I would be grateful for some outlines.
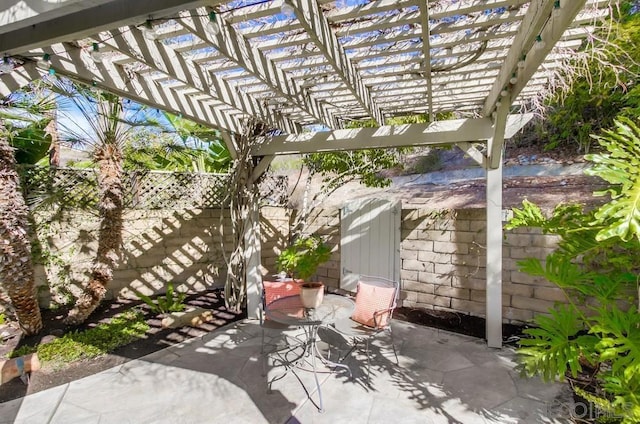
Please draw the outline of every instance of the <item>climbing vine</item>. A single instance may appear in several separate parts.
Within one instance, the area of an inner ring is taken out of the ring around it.
[[[226,307],[236,311],[242,310],[246,299],[246,274],[245,253],[249,247],[244,237],[249,225],[253,225],[250,215],[259,195],[257,185],[251,180],[254,167],[251,154],[252,148],[267,137],[269,129],[262,123],[254,119],[250,119],[245,122],[242,133],[238,136],[237,145],[237,156],[233,161],[230,173],[230,179],[224,200],[221,204],[220,223],[221,240],[223,256],[227,267],[227,277],[224,290]],[[226,215],[230,218],[232,230],[230,237],[233,242],[233,249],[228,255],[223,247],[228,240],[224,231],[224,222]]]

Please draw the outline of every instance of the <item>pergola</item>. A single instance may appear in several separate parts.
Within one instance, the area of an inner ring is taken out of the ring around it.
[[[502,301],[502,145],[531,118],[531,103],[548,87],[549,81],[583,45],[602,18],[608,17],[610,0],[236,0],[232,1],[136,0],[1,0],[0,7],[0,95],[5,96],[51,71],[136,101],[221,130],[230,153],[235,154],[244,118],[254,117],[283,133],[251,151],[257,163],[253,176],[256,180],[277,154],[443,144],[457,145],[487,170],[487,220],[486,307],[488,346],[501,347]],[[256,207],[250,218],[254,223],[245,237],[254,248],[247,252],[249,314],[257,306],[260,254]],[[387,118],[425,113],[432,119],[430,124],[384,126]],[[374,120],[378,128],[344,129],[350,121]],[[455,116],[455,119],[437,120],[437,116]]]

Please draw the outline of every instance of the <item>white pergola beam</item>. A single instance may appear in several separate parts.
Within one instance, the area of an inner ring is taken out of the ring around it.
[[[420,21],[422,34],[422,53],[424,57],[424,64],[425,68],[424,75],[424,80],[426,83],[427,97],[426,99],[427,103],[429,120],[434,122],[433,99],[433,87],[431,63],[432,59],[430,41],[431,29],[429,23],[429,9],[426,2],[420,2],[419,8],[421,19]]]
[[[301,25],[311,39],[324,55],[335,71],[349,88],[360,104],[379,125],[384,125],[384,116],[371,97],[360,76],[343,49],[336,36],[315,0],[287,0],[292,2],[296,16]]]
[[[267,112],[265,108],[255,102],[246,95],[242,96],[229,86],[225,81],[211,80],[198,64],[193,63],[163,44],[158,42],[149,40],[144,37],[140,30],[131,26],[128,30],[117,30],[109,32],[104,32],[93,37],[96,40],[136,61],[145,65],[151,70],[159,72],[176,81],[182,83],[187,87],[225,103],[249,116],[259,116],[272,125],[287,128],[284,123],[272,120],[273,115]],[[178,83],[173,88],[178,90]]]
[[[489,347],[502,348],[502,253],[503,243],[502,236],[503,232],[502,227],[502,148],[504,144],[509,107],[508,100],[501,104],[496,113],[493,137],[489,141],[488,151],[489,155],[486,171],[486,293],[486,339]]]
[[[563,32],[567,29],[580,10],[584,7],[586,0],[576,0],[561,2],[561,9],[554,12],[554,0],[532,0],[515,38],[509,50],[507,57],[503,63],[500,73],[493,85],[490,93],[485,100],[482,112],[483,116],[490,116],[494,110],[503,90],[508,88],[511,93],[510,98],[515,99],[522,87],[515,86],[511,87],[509,81],[513,74],[517,72],[518,78],[525,83],[544,61],[546,55],[561,37]],[[545,48],[532,48],[536,42],[536,37],[542,33],[543,28],[548,39],[544,40]],[[524,69],[518,70],[517,65],[525,54],[527,63]]]
[[[394,126],[384,126],[376,128],[364,128],[311,133],[306,133],[295,135],[273,137],[269,142],[256,147],[251,153],[255,156],[264,156],[320,152],[402,147],[410,146],[454,144],[461,142],[473,142],[487,140],[493,137],[495,133],[492,121],[486,118],[438,121],[427,124],[417,124]],[[508,115],[505,137],[510,138],[518,131],[532,118],[533,114]]]
[[[189,0],[169,0],[135,1],[128,0],[90,1],[85,0],[33,15],[28,18],[17,22],[8,28],[0,29],[0,53],[6,53],[10,55],[22,54],[30,50],[40,48],[58,43],[87,37],[98,32],[129,25],[140,25],[150,16],[166,16],[177,13],[186,8],[192,8],[210,2]]]
[[[297,106],[308,115],[314,117],[318,122],[327,125],[331,123],[330,119],[319,105],[312,99],[299,93],[293,88],[286,84],[286,78],[282,70],[278,67],[262,52],[250,44],[246,38],[231,25],[226,23],[222,17],[218,17],[221,30],[219,35],[212,35],[203,31],[207,21],[203,16],[198,19],[185,16],[179,21],[182,25],[216,48],[219,53],[248,71],[254,77],[277,94],[284,97],[292,104]],[[285,129],[290,132],[299,132],[299,128],[292,127]]]
[[[88,85],[95,83],[98,87],[110,92],[148,106],[177,114],[181,114],[186,118],[194,121],[203,125],[233,132],[237,132],[241,130],[240,120],[221,111],[219,105],[210,105],[198,100],[191,100],[153,82],[149,82],[134,74],[128,74],[120,67],[108,61],[98,64],[93,63],[88,54],[81,49],[74,46],[58,44],[51,49],[45,49],[51,56],[51,67],[59,74],[84,83]],[[230,150],[233,155],[235,150]]]
[[[571,0],[573,1],[562,2],[560,9],[553,12],[548,22],[543,28],[540,35],[545,45],[541,48],[534,48],[528,52],[525,61],[525,67],[518,72],[518,82],[512,86],[510,90],[512,98],[515,98],[527,84],[529,80],[544,62],[550,51],[561,38],[568,27],[583,7],[586,2],[585,0]]]
[[[479,165],[485,169],[487,163],[486,156],[471,143],[469,142],[460,142],[455,145],[471,158]]]
[[[0,74],[0,98],[4,98],[7,97],[14,92],[24,87],[33,81],[41,78],[42,72],[35,65],[35,63],[26,63],[24,66],[16,69],[12,72],[3,74]]]

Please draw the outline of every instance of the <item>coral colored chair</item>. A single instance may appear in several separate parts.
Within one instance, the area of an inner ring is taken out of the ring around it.
[[[344,355],[343,359],[352,353],[360,343],[364,342],[367,359],[367,379],[369,379],[371,362],[369,345],[373,339],[385,333],[389,334],[396,363],[398,365],[398,358],[394,343],[390,322],[399,297],[399,283],[380,277],[361,276],[357,286],[355,302],[355,309],[351,317],[339,320],[329,327],[351,341],[349,351]]]
[[[279,334],[283,331],[291,328],[291,326],[274,322],[268,319],[265,312],[273,302],[281,298],[291,296],[296,296],[300,294],[301,289],[300,282],[293,280],[287,281],[263,281],[262,286],[261,306],[259,314],[261,329],[262,327],[262,344],[261,353],[265,354],[265,332],[270,330]],[[277,348],[277,344],[269,343],[272,347]]]

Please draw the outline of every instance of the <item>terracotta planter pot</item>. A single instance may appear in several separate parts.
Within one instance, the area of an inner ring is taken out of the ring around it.
[[[301,291],[300,296],[302,305],[306,308],[313,309],[317,308],[322,303],[324,294],[324,284],[319,282],[309,282],[301,284]]]

